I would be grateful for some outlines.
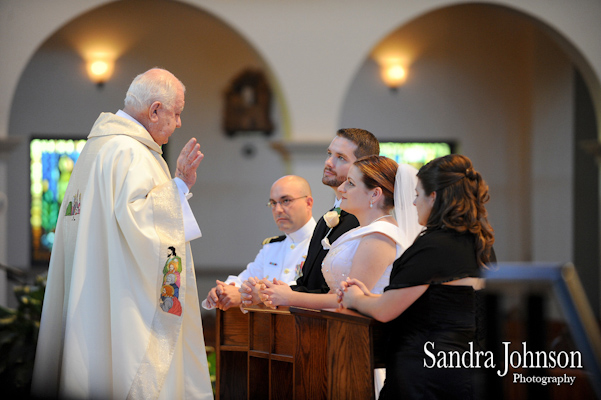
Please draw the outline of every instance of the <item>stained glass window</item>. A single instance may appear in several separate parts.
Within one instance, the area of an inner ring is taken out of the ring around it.
[[[398,163],[402,163],[409,164],[418,169],[432,159],[453,153],[455,145],[451,142],[402,142],[380,141],[380,155],[386,156],[393,159]]]
[[[32,245],[32,263],[48,262],[50,258],[50,254],[54,240],[54,234],[61,204],[74,166],[86,141],[81,139],[42,139],[35,138],[30,141],[30,218]]]

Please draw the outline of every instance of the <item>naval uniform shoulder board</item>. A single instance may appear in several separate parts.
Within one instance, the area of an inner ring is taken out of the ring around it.
[[[277,236],[266,238],[262,243],[262,245],[266,245],[266,244],[284,241],[286,239],[286,235],[280,235],[282,236]]]

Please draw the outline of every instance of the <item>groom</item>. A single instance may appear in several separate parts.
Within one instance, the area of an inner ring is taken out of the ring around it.
[[[328,148],[322,179],[322,183],[330,187],[334,190],[336,197],[332,210],[339,207],[340,201],[340,193],[336,190],[347,178],[347,174],[354,161],[365,156],[379,154],[379,142],[373,134],[366,130],[354,128],[339,129]],[[321,264],[328,251],[323,248],[321,242],[330,229],[322,216],[318,222],[311,239],[306,260],[303,266],[301,277],[297,279],[297,284],[290,287],[296,291],[319,293],[327,293],[329,289],[321,272]],[[332,243],[343,234],[360,225],[354,215],[341,210],[339,223],[332,229],[328,236],[328,241]]]

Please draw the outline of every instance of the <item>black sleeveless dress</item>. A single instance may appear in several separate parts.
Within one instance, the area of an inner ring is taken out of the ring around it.
[[[395,290],[430,283],[429,288],[407,310],[394,320],[388,323],[389,336],[388,341],[389,358],[386,364],[386,381],[378,399],[473,399],[473,388],[472,377],[475,371],[468,368],[439,368],[435,366],[442,362],[438,352],[458,351],[462,354],[468,350],[471,342],[475,350],[480,350],[476,332],[476,294],[471,286],[450,286],[441,283],[468,277],[480,277],[480,269],[477,264],[474,236],[470,234],[461,234],[447,228],[429,232],[417,238],[414,244],[394,263],[389,285],[385,290]],[[425,345],[428,351],[434,355],[435,361],[425,352]]]

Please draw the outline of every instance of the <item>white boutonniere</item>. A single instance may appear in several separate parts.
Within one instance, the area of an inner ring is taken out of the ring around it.
[[[331,229],[336,226],[337,226],[340,220],[340,208],[337,208],[324,214],[323,218],[327,226]]]
[[[334,227],[338,225],[340,221],[340,216],[341,208],[335,208],[335,209],[324,214],[323,218],[326,224],[330,229],[326,235],[322,240],[321,243],[324,249],[325,250],[329,250],[331,247],[328,237]]]

